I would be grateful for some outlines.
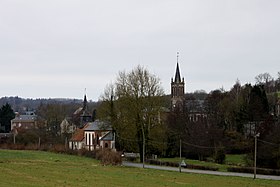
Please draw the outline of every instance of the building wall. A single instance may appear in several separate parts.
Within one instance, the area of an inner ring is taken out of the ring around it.
[[[78,150],[84,148],[84,142],[83,141],[81,142],[73,141],[69,141],[69,148],[73,150]]]
[[[12,121],[11,126],[11,130],[13,130],[15,128],[21,128],[25,129],[34,128],[36,127],[36,121]]]

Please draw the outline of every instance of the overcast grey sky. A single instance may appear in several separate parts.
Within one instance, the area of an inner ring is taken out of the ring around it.
[[[174,77],[176,64],[176,52],[180,52],[179,59],[181,74],[185,79],[186,85],[186,92],[192,92],[199,89],[209,91],[223,87],[228,91],[238,78],[242,85],[246,83],[255,83],[254,77],[260,73],[269,72],[275,79],[280,68],[280,0],[274,0],[138,0],[11,0],[0,0],[0,96],[18,96],[28,98],[82,98],[86,87],[89,100],[98,100],[107,84],[114,81],[119,71],[130,70],[140,64],[159,77],[166,94],[170,94],[170,78]]]

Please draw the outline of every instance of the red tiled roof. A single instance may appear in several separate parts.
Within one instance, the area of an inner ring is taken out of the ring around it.
[[[82,141],[84,138],[84,132],[85,128],[89,125],[86,125],[81,129],[78,128],[70,140],[73,141]]]

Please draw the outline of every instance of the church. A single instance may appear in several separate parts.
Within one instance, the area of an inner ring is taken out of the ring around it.
[[[173,112],[187,112],[188,114],[189,121],[194,122],[204,121],[207,119],[207,115],[204,111],[204,100],[191,98],[193,99],[191,99],[186,97],[185,88],[185,81],[183,77],[181,78],[180,70],[179,65],[179,53],[177,53],[177,61],[174,80],[172,77],[171,80],[171,100],[170,111]]]
[[[175,76],[174,80],[172,77],[171,80],[171,109],[173,112],[177,108],[180,110],[182,110],[184,106],[185,96],[185,85],[184,78],[181,79],[180,71],[179,66],[178,57],[179,59],[179,55],[177,52],[177,63]]]
[[[86,95],[84,97],[83,106],[79,108],[74,112],[73,117],[76,128],[74,132],[73,131],[73,135],[69,141],[69,148],[75,150],[82,149],[93,150],[105,148],[109,148],[113,150],[115,150],[115,133],[114,133],[110,123],[106,121],[101,121],[97,119],[95,119],[95,109],[92,114],[92,116],[88,110],[88,105]]]

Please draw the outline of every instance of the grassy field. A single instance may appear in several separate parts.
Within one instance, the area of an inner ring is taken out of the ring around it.
[[[233,165],[242,166],[246,166],[245,159],[244,161],[245,154],[235,155],[231,155],[227,154],[226,157],[225,164]]]
[[[101,166],[98,161],[89,158],[44,152],[34,151],[22,151],[0,150],[0,187],[11,186],[93,186],[143,186],[147,187],[162,186],[184,186],[201,187],[205,186],[210,187],[224,186],[231,187],[245,186],[250,187],[257,186],[270,187],[275,186],[280,186],[280,181],[264,180],[247,178],[215,176],[211,175],[190,174],[184,173],[138,168],[133,168],[118,166]]]

